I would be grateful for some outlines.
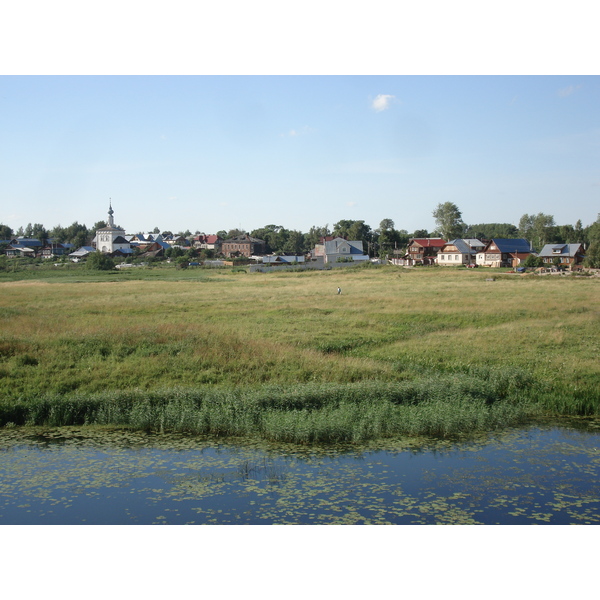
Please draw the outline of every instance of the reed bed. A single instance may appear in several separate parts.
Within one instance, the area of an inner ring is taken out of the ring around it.
[[[258,436],[268,440],[299,443],[334,442],[356,442],[405,434],[416,435],[454,436],[478,430],[505,427],[525,418],[525,411],[509,394],[510,378],[502,378],[504,385],[466,375],[443,376],[401,383],[363,382],[355,384],[307,384],[292,386],[265,386],[255,389],[216,390],[211,388],[158,390],[151,392],[140,390],[95,394],[51,395],[33,400],[16,400],[0,404],[0,426],[15,425],[108,425],[158,431],[177,431],[218,436]]]

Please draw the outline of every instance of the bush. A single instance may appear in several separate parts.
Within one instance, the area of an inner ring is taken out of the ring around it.
[[[104,270],[106,271],[115,269],[115,263],[113,259],[108,255],[98,251],[93,253],[92,253],[87,257],[86,264],[86,269],[97,270]]]

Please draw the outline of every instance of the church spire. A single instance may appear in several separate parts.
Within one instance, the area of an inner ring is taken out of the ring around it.
[[[109,199],[109,207],[108,216],[109,214],[108,224],[109,226],[114,228],[114,223],[113,216],[114,212],[112,208],[111,199]]]

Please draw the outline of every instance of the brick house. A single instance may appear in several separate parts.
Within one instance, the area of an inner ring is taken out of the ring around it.
[[[253,238],[246,234],[224,240],[221,246],[221,253],[227,257],[232,257],[241,256],[250,257],[256,255],[264,255],[266,252],[266,242],[257,238]]]

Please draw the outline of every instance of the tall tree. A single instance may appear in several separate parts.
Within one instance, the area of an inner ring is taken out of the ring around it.
[[[455,204],[450,202],[446,202],[438,205],[432,214],[436,222],[436,226],[444,240],[448,241],[464,236],[465,226],[463,221],[461,212]]]
[[[586,266],[594,268],[600,268],[600,212],[596,221],[596,222],[587,228],[587,234],[589,242],[589,245],[586,250],[586,257],[585,262]]]
[[[510,239],[519,237],[517,227],[509,223],[487,223],[482,224],[468,225],[465,231],[465,237],[468,238],[485,239],[490,240],[495,238]]]
[[[2,224],[0,224],[0,240],[7,240],[12,238],[13,236],[13,231],[9,226]]]
[[[283,248],[284,252],[291,253],[297,255],[301,255],[307,250],[305,246],[305,235],[300,231],[296,230],[292,230],[288,232],[288,236]]]
[[[376,231],[377,236],[378,254],[380,257],[384,257],[391,253],[395,245],[397,245],[399,240],[398,232],[396,231],[394,221],[391,219],[383,219],[380,223],[379,227]]]
[[[555,228],[554,216],[542,213],[535,215],[524,214],[519,221],[519,234],[522,238],[527,239],[532,242],[533,246],[537,249],[541,249],[546,243],[551,243],[555,235],[554,226]]]
[[[305,234],[305,243],[309,251],[313,249],[316,245],[320,243],[321,238],[329,236],[331,233],[329,229],[328,224],[324,226],[312,226],[307,234]]]

